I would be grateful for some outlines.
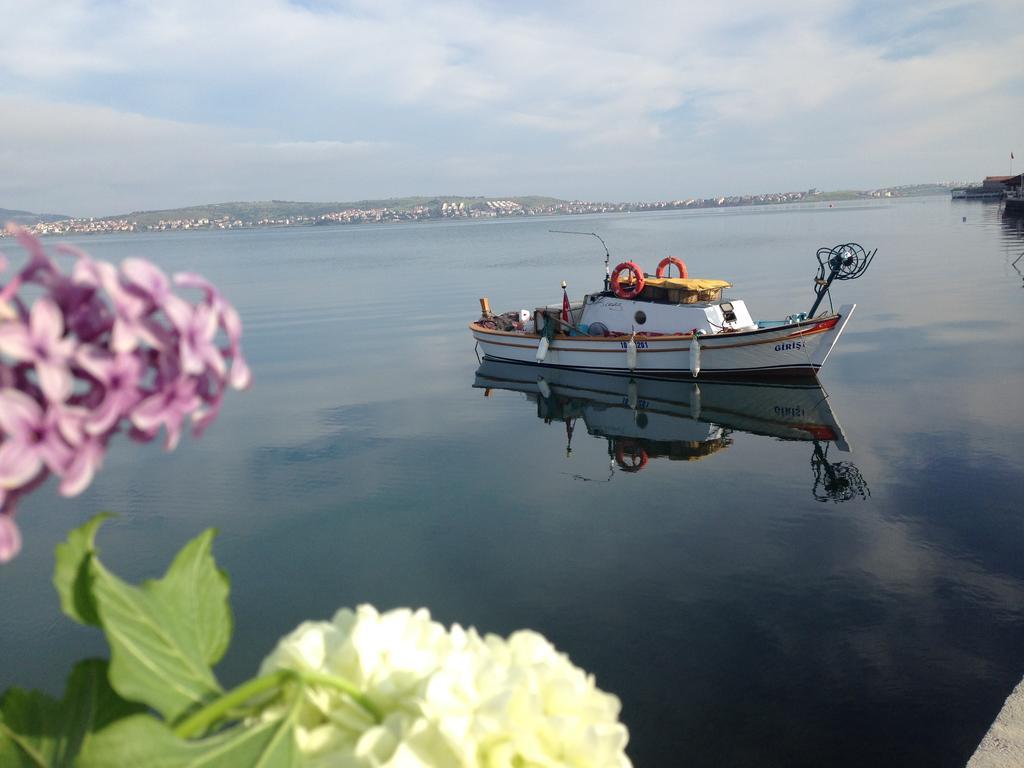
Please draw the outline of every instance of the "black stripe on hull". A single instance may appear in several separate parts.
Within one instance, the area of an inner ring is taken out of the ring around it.
[[[634,378],[661,380],[683,380],[687,381],[702,380],[748,380],[769,379],[779,382],[791,381],[798,382],[806,382],[810,379],[815,381],[820,367],[812,364],[797,366],[776,366],[745,369],[702,369],[695,378],[688,369],[648,369],[631,371],[626,369],[600,367],[559,365],[519,360],[484,354],[483,359],[532,367],[586,372]]]

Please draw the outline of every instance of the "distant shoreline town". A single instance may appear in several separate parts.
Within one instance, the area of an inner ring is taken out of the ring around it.
[[[37,235],[98,234],[142,232],[240,229],[274,227],[338,225],[434,220],[501,218],[523,216],[551,216],[734,207],[834,201],[865,200],[947,194],[958,182],[889,187],[863,191],[822,192],[814,188],[804,191],[628,203],[610,203],[537,197],[486,198],[478,197],[424,197],[350,203],[309,203],[286,201],[246,203],[226,203],[169,210],[141,212],[116,216],[83,218],[0,210],[0,219],[14,221]]]

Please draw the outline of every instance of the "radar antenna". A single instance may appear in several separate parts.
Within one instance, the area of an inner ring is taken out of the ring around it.
[[[877,248],[869,252],[857,243],[846,243],[837,245],[831,248],[825,247],[819,249],[816,254],[819,265],[818,272],[814,282],[814,289],[817,298],[808,314],[812,318],[824,297],[828,294],[831,306],[829,288],[834,280],[853,280],[864,274],[877,252]]]
[[[566,230],[549,230],[549,232],[554,233],[595,236],[601,243],[605,251],[605,266],[604,291],[610,290],[610,254],[607,246],[605,242],[597,233],[591,232],[572,231]]]

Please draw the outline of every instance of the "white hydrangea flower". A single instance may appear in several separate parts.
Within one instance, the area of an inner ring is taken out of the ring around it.
[[[354,684],[385,715],[379,724],[348,696],[327,686],[306,686],[299,719],[298,744],[310,765],[368,768],[626,768],[631,765],[625,754],[628,731],[619,721],[619,699],[596,688],[593,677],[576,667],[537,632],[519,631],[507,639],[453,626],[450,631],[431,619],[428,610],[397,609],[382,614],[365,604],[354,611],[342,608],[331,622],[305,622],[282,640],[260,668],[263,674],[282,668],[333,675]],[[285,703],[279,703],[263,715],[272,718]]]

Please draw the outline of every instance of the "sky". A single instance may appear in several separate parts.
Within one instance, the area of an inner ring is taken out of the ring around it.
[[[808,189],[858,189],[1004,174],[1024,167],[1024,0],[969,2],[873,0],[730,0],[726,2],[501,2],[278,0],[0,0],[0,208],[93,216],[239,200],[345,201],[418,195],[542,196],[603,201],[665,200]]]

